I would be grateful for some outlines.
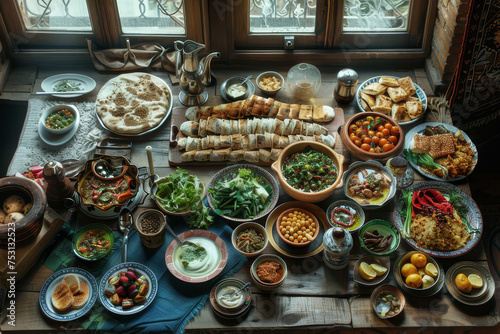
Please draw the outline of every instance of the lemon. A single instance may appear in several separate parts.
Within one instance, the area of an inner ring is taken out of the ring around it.
[[[422,288],[427,288],[433,285],[435,282],[434,278],[428,275],[424,275],[422,279]]]
[[[377,276],[381,276],[385,274],[387,272],[387,268],[378,264],[371,264],[370,267],[375,271]]]
[[[483,281],[481,277],[479,275],[475,274],[470,274],[468,277],[469,280],[472,285],[472,288],[481,288],[483,285]]]
[[[405,283],[410,287],[415,288],[419,288],[422,284],[422,277],[416,273],[412,274],[410,274],[406,279]]]
[[[434,264],[429,262],[429,263],[426,264],[425,269],[425,274],[426,274],[434,278],[438,276],[438,270]]]
[[[373,280],[377,275],[376,271],[367,263],[366,262],[362,262],[359,267],[359,272],[362,277],[367,280]]]

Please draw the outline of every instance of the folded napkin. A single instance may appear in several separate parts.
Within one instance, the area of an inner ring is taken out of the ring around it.
[[[88,48],[91,59],[96,69],[102,71],[106,71],[110,70],[117,71],[127,71],[150,67],[157,68],[162,68],[170,72],[175,72],[175,52],[170,52],[158,43],[154,42],[131,46],[128,38],[126,41],[127,48],[117,49],[98,49],[91,40],[87,40]]]
[[[89,318],[82,323],[83,328],[90,330],[97,330],[106,332],[125,333],[182,333],[188,322],[200,311],[207,300],[211,288],[220,280],[236,273],[244,264],[247,260],[231,244],[232,230],[221,217],[215,217],[214,225],[209,230],[220,236],[226,244],[228,251],[228,260],[223,272],[209,282],[192,284],[180,281],[168,271],[165,261],[165,253],[168,246],[173,239],[168,233],[164,245],[156,249],[148,249],[142,246],[139,233],[134,230],[129,238],[128,261],[142,263],[153,271],[158,281],[158,293],[153,302],[144,311],[132,316],[120,316],[107,311],[102,307],[94,307]],[[169,218],[169,223],[176,235],[189,230],[182,217]],[[121,262],[120,252],[116,252],[108,265],[107,269]]]

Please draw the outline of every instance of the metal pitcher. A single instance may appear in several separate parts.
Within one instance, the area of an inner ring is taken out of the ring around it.
[[[178,41],[174,42],[174,47],[176,51],[176,75],[180,82],[181,91],[179,94],[179,99],[182,104],[189,106],[201,105],[207,101],[208,97],[208,93],[205,88],[211,83],[211,74],[210,65],[213,57],[220,58],[220,52],[214,52],[199,60],[199,52],[205,49],[205,45],[189,40],[186,41]]]

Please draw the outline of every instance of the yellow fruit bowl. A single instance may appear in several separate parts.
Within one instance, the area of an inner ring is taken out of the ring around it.
[[[407,289],[414,292],[427,291],[434,289],[442,277],[443,274],[437,262],[431,257],[419,251],[412,251],[398,258],[394,266],[394,275],[397,282],[403,289]]]
[[[389,274],[390,268],[390,257],[365,256],[357,261],[353,269],[353,278],[356,283],[363,285],[370,286],[377,285],[386,279]]]

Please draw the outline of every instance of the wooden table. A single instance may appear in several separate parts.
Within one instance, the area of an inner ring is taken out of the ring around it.
[[[485,327],[498,325],[500,319],[494,299],[485,305],[472,308],[461,304],[453,299],[444,286],[441,292],[429,298],[417,298],[407,295],[407,304],[403,316],[394,321],[381,321],[373,311],[369,299],[372,288],[360,286],[352,280],[353,265],[362,255],[357,236],[354,234],[354,244],[348,269],[333,271],[323,266],[322,253],[306,259],[286,259],[289,273],[283,285],[273,293],[265,293],[252,284],[254,296],[252,309],[246,317],[236,322],[223,321],[216,317],[208,305],[187,325],[186,331],[218,330],[222,331],[287,329],[315,329],[334,326],[358,329],[365,328],[377,328],[387,330],[391,328],[419,329],[423,327],[449,331],[455,328]],[[53,273],[47,267],[37,264],[27,277],[17,283],[17,304],[16,328],[8,326],[6,320],[2,324],[2,329],[10,331],[26,331],[47,332],[64,329],[78,329],[75,323],[63,324],[47,320],[43,317],[38,305],[38,296],[43,283]],[[134,139],[131,157],[132,163],[139,166],[148,166],[144,146],[151,145],[155,151],[154,160],[157,174],[161,176],[170,174],[173,169],[168,166],[168,155],[159,151],[167,151],[170,125],[166,125],[152,134]],[[342,107],[347,117],[357,112],[355,102],[339,106],[333,98],[335,76],[339,68],[324,69],[322,89],[313,103]],[[218,87],[228,76],[253,74],[255,78],[259,71],[254,68],[245,69],[229,67],[217,70],[218,86],[208,88],[210,97],[207,105],[222,103]],[[410,75],[427,91],[428,87],[419,70],[398,71],[383,69],[359,69],[360,82],[377,75],[388,74],[400,76]],[[473,260],[488,268],[482,242],[472,252],[458,259],[438,260],[446,269],[457,261]],[[93,101],[100,87],[108,80],[116,75],[97,73],[91,68],[70,71],[92,76],[97,81],[97,89],[89,95],[76,99],[80,101]],[[393,221],[394,205],[390,204],[379,210],[366,212],[366,221],[377,218]],[[203,167],[187,168],[189,172],[198,175],[205,185],[220,167]],[[35,87],[36,91],[40,90],[40,82],[50,75],[66,72],[59,69],[40,70]],[[334,200],[345,198],[341,190],[336,190],[331,198],[317,204],[324,209]],[[252,261],[248,261],[246,265],[234,277],[250,282],[249,267]],[[277,100],[289,103],[293,101],[289,91],[285,88],[276,95]],[[392,262],[400,255],[412,249],[402,240],[400,247],[391,257]],[[77,219],[79,227],[88,223],[92,220],[80,214]],[[279,204],[293,200],[281,190]],[[174,106],[180,106],[177,97],[179,86],[173,86],[174,96]],[[470,194],[467,182],[457,183],[461,189]],[[151,72],[157,75],[169,82],[168,74],[162,72]],[[385,283],[397,285],[391,273]],[[415,172],[415,182],[425,181],[419,174]],[[264,253],[276,253],[270,244]],[[354,159],[346,153],[346,166]],[[150,207],[155,205],[148,200],[141,206]],[[287,68],[279,69],[279,73],[286,75]],[[117,221],[110,223],[117,230]],[[9,169],[9,175],[16,171]]]

